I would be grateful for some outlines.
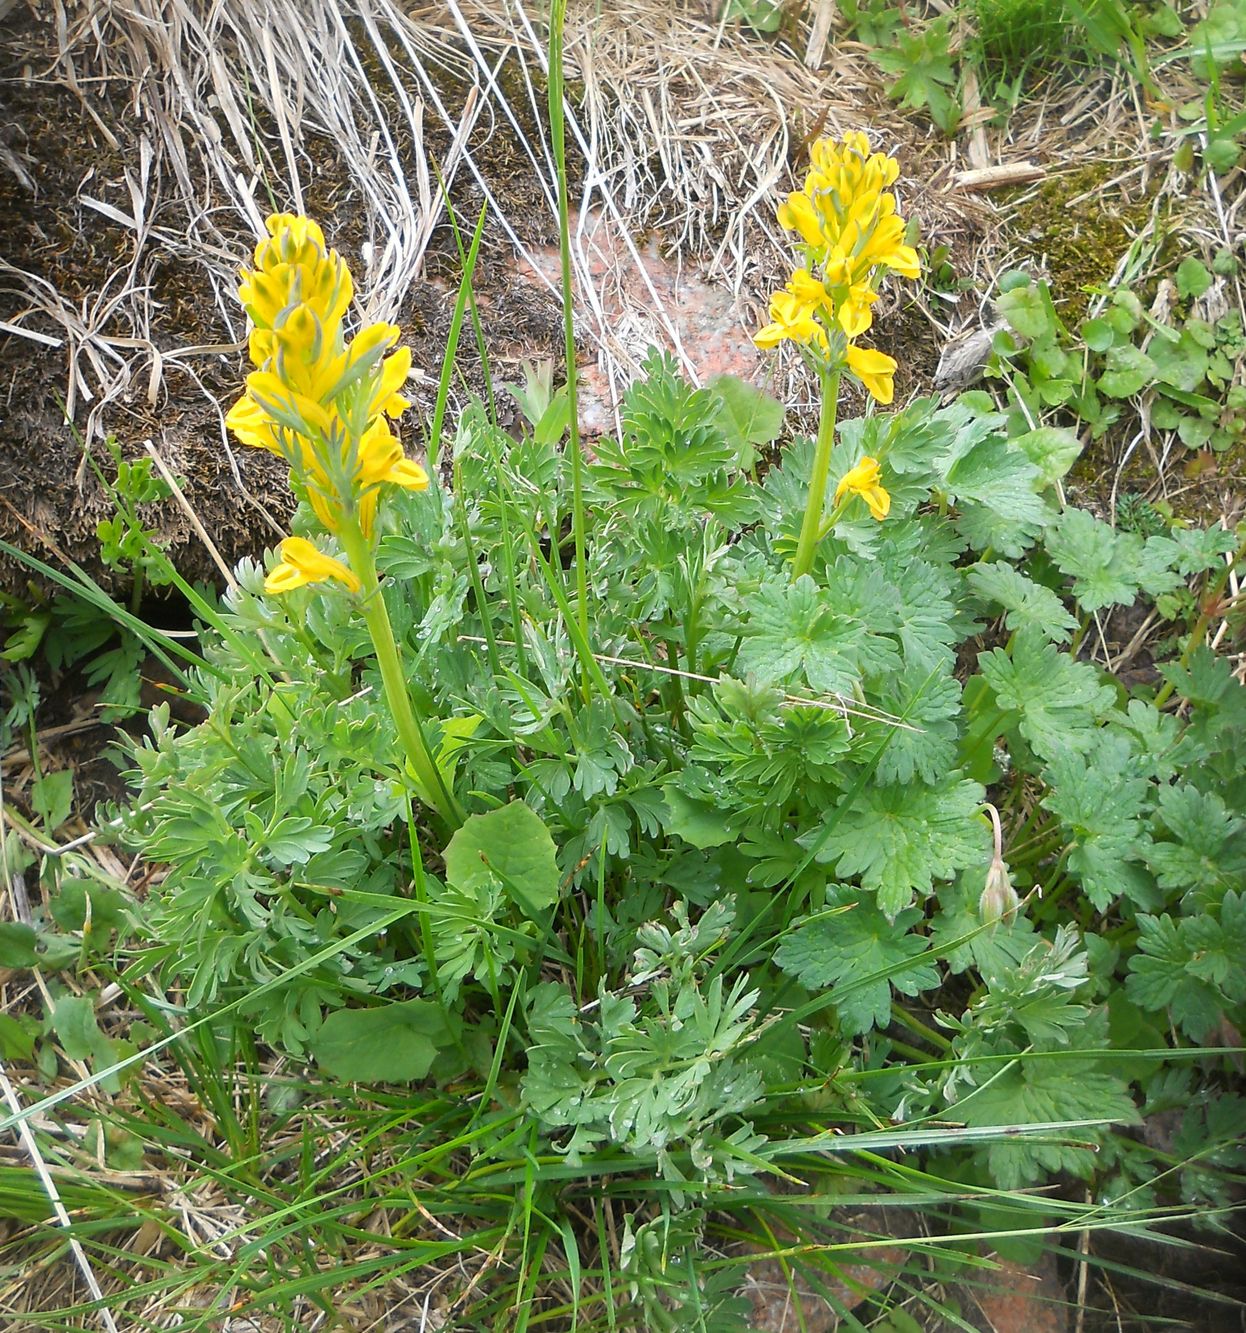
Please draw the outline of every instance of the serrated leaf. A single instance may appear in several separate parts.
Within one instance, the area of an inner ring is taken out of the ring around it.
[[[1031,627],[1053,643],[1067,643],[1078,623],[1054,591],[1028,578],[1012,565],[1004,561],[976,565],[967,572],[967,582],[975,594],[1002,607],[1005,612],[1005,625],[1013,631]]]
[[[1167,914],[1157,917],[1143,914],[1136,919],[1139,931],[1138,951],[1130,960],[1126,988],[1129,998],[1146,1010],[1170,1012],[1172,1018],[1195,1041],[1204,1041],[1220,1020],[1224,1001],[1214,984],[1189,969],[1194,951],[1186,932]]]
[[[755,448],[767,445],[777,438],[782,429],[784,412],[783,404],[774,397],[735,376],[726,374],[715,377],[708,387],[722,402],[728,438],[739,449],[741,466],[748,466]]]
[[[887,680],[877,700],[881,708],[904,721],[905,726],[895,728],[876,764],[875,777],[881,783],[909,784],[915,780],[934,785],[955,766],[959,726],[961,691],[958,681],[949,674],[907,669]]]
[[[905,933],[921,919],[921,911],[907,910],[891,921],[876,906],[845,885],[828,894],[828,908],[847,907],[798,926],[784,937],[775,953],[775,963],[811,990],[832,989],[843,1027],[849,1034],[864,1034],[874,1028],[884,1029],[891,1020],[891,988],[910,997],[940,984],[938,970],[929,962],[914,962],[928,949],[925,938]]]
[[[452,837],[445,851],[446,880],[461,890],[474,893],[496,879],[529,919],[538,920],[558,901],[560,880],[554,842],[542,819],[522,801],[517,801],[481,815],[471,815]]]
[[[906,669],[924,675],[933,670],[946,668],[955,661],[955,646],[961,635],[955,622],[956,609],[952,599],[952,583],[949,573],[923,560],[910,558],[904,561],[903,577],[893,581],[894,597],[891,609],[892,618],[881,626],[896,634],[902,647]]]
[[[1081,454],[1082,445],[1077,433],[1067,427],[1043,426],[1014,437],[1013,442],[1037,468],[1044,484],[1050,487],[1061,479]]]
[[[1045,506],[1037,492],[1042,480],[1039,470],[1019,448],[1000,433],[981,441],[947,468],[944,478],[944,488],[960,502],[976,502],[989,508],[999,517],[1014,523],[1037,523],[1045,514]]]
[[[1103,1119],[1126,1124],[1137,1123],[1137,1110],[1124,1082],[1114,1074],[1102,1071],[1092,1060],[1045,1059],[1040,1056],[1020,1057],[1015,1065],[1000,1070],[997,1065],[984,1075],[983,1085],[952,1106],[953,1114],[970,1126],[1019,1126],[1088,1119]],[[1053,1133],[1040,1139],[1010,1138],[990,1146],[986,1153],[989,1169],[998,1187],[1013,1190],[1040,1182],[1049,1173],[1067,1172],[1085,1178],[1095,1169],[1095,1146],[1104,1134],[1101,1130],[1081,1128],[1070,1130],[1064,1143]]]
[[[744,672],[754,673],[762,682],[785,685],[802,678],[813,691],[850,695],[865,672],[886,672],[900,664],[895,645],[872,629],[887,606],[887,585],[877,570],[844,560],[835,582],[838,598],[826,589],[820,589],[807,574],[791,585],[785,580],[770,580],[759,590],[743,635],[737,666]]]
[[[1050,789],[1042,803],[1060,819],[1069,841],[1067,868],[1079,878],[1084,892],[1098,912],[1105,910],[1118,895],[1124,895],[1145,907],[1156,907],[1154,888],[1138,863],[1146,858],[1151,843],[1141,821],[1150,796],[1150,782],[1134,761],[1128,738],[1111,732],[1098,734],[1086,753],[1065,752],[1054,757],[1045,773]]]
[[[1154,843],[1146,856],[1162,888],[1194,891],[1195,900],[1203,908],[1217,901],[1228,890],[1246,881],[1246,821],[1230,813],[1220,796],[1214,792],[1203,792],[1186,783],[1160,789],[1158,805],[1159,816],[1176,841]]]
[[[1122,534],[1080,508],[1069,508],[1062,513],[1057,523],[1047,534],[1047,549],[1059,568],[1073,579],[1073,591],[1085,611],[1092,611],[1113,604],[1129,605],[1135,598],[1139,589],[1138,563],[1143,547],[1142,540],[1131,534]]]
[[[1002,708],[1018,713],[1020,733],[1039,755],[1049,760],[1069,748],[1083,754],[1094,742],[1097,720],[1110,710],[1115,698],[1112,687],[1101,683],[1093,666],[1072,659],[1044,641],[1035,629],[1022,629],[1015,638],[1011,657],[1001,648],[979,655],[979,668]]]
[[[439,1005],[417,999],[368,1008],[344,1009],[329,1015],[309,1043],[313,1055],[328,1074],[344,1082],[403,1083],[425,1078],[439,1054],[454,1039]]]
[[[1236,549],[1237,539],[1234,532],[1217,523],[1205,529],[1197,527],[1176,529],[1172,536],[1178,547],[1177,566],[1179,573],[1186,577],[1218,567],[1223,561],[1223,557]]]
[[[1015,560],[1020,559],[1035,542],[1051,517],[1049,506],[1043,505],[1040,518],[1033,522],[1021,523],[1001,517],[985,505],[969,503],[963,505],[955,520],[957,530],[974,551],[983,552],[991,551]]]
[[[931,892],[935,878],[948,879],[959,870],[989,858],[985,828],[977,814],[985,793],[978,783],[951,776],[942,787],[869,786],[831,816],[832,829],[818,852],[818,861],[834,865],[840,877],[859,876],[863,887],[876,892],[879,910],[892,918],[910,905],[915,890],[924,897]],[[820,828],[801,841],[816,842],[823,837]]]
[[[897,31],[892,47],[871,52],[871,57],[885,71],[898,77],[888,90],[890,96],[902,105],[917,109],[928,107],[935,122],[946,133],[951,133],[959,116],[959,110],[946,89],[955,86],[957,76],[949,50],[949,21],[941,19],[930,23],[923,30]]]

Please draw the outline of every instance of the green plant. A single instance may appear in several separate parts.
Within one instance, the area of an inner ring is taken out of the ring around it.
[[[298,423],[318,431],[315,466],[285,437],[308,501],[269,573],[246,561],[219,606],[202,599],[202,660],[186,670],[203,718],[176,726],[162,707],[130,749],[136,796],[118,816],[120,841],[162,870],[140,902],[86,897],[66,920],[123,915],[116,983],[142,1017],[132,1050],[98,1046],[82,1005],[64,1004],[46,1060],[89,1058],[95,1084],[173,1050],[212,1113],[208,1127],[149,1101],[144,1126],[121,1118],[115,1151],[187,1155],[240,1208],[223,1247],[196,1246],[186,1274],[152,1277],[184,1294],[193,1326],[210,1326],[220,1308],[193,1304],[198,1281],[297,1327],[301,1298],[334,1315],[341,1272],[307,1248],[385,1236],[351,1274],[377,1283],[418,1266],[478,1261],[446,1319],[501,1330],[563,1320],[590,1327],[738,1327],[737,1288],[753,1255],[773,1255],[818,1290],[862,1248],[836,1215],[844,1199],[912,1199],[940,1228],[909,1243],[958,1263],[957,1227],[998,1239],[1223,1217],[1244,1174],[1231,1053],[1208,1046],[1223,1025],[1246,1023],[1244,688],[1206,640],[1227,606],[1246,533],[1177,527],[1140,509],[1122,530],[1060,500],[1078,445],[1068,430],[1022,423],[980,393],[840,422],[829,375],[819,438],[791,440],[764,476],[755,464],[782,424],[779,405],[731,378],[696,390],[656,351],[622,402],[620,438],[579,453],[573,399],[535,371],[516,395],[533,427],[515,439],[474,403],[445,440],[454,481],[392,490],[367,526],[350,522],[380,465],[300,402]],[[1017,282],[1000,299],[1034,356],[1013,368],[1019,402],[1063,406],[1084,390],[1048,297]],[[1186,596],[1198,612],[1154,674],[1129,685],[1088,654],[1115,610]],[[415,761],[398,692],[434,743],[441,801]],[[1145,1113],[1184,1107],[1172,1150],[1129,1131]],[[13,967],[39,967],[39,930],[8,933]],[[347,1131],[325,1150],[318,1120],[297,1121],[303,1098]],[[1142,316],[1122,298],[1122,318],[1111,347],[1131,347]],[[0,1124],[54,1110],[80,1083]],[[335,367],[320,389],[346,421]],[[285,402],[253,378],[256,408]],[[18,1027],[18,1056],[45,1034]],[[1046,1189],[1076,1180],[1080,1203]]]
[[[888,90],[889,96],[905,107],[928,110],[932,120],[948,137],[954,133],[961,117],[962,107],[956,92],[960,77],[953,63],[953,37],[954,15],[950,14],[926,22],[919,28],[895,31],[886,46],[871,53],[871,57],[884,72],[895,77]]]
[[[984,69],[998,79],[1023,80],[1027,71],[1067,57],[1072,15],[1064,0],[974,0],[970,7],[976,35],[976,51]]]
[[[1026,421],[1037,424],[1055,410],[1081,424],[1094,439],[1134,421],[1141,402],[1147,402],[1147,420],[1153,429],[1172,432],[1185,446],[1225,451],[1241,439],[1246,428],[1246,394],[1241,387],[1241,362],[1246,349],[1239,314],[1229,309],[1212,323],[1193,314],[1191,303],[1210,288],[1214,276],[1198,259],[1186,258],[1175,272],[1175,290],[1179,304],[1164,321],[1148,313],[1134,290],[1123,286],[1112,291],[1101,314],[1082,320],[1074,337],[1057,314],[1046,284],[1019,273],[1003,276],[998,308],[1009,328],[996,342],[999,369]],[[1051,433],[1041,438],[1054,443]]]
[[[61,595],[52,595],[31,583],[27,599],[0,593],[0,629],[5,635],[0,655],[0,669],[14,703],[0,725],[0,737],[7,745],[20,699],[22,720],[30,722],[38,708],[40,687],[35,675],[15,676],[7,664],[29,663],[40,657],[54,676],[79,666],[88,688],[99,688],[103,721],[114,722],[133,715],[140,708],[141,667],[150,650],[150,636],[117,621],[107,595],[95,585],[93,599],[78,595],[71,578]],[[119,445],[111,436],[106,443],[116,471],[112,481],[90,460],[115,512],[97,525],[102,563],[129,583],[131,622],[135,619],[146,589],[168,585],[173,577],[169,557],[154,544],[139,510],[171,494],[165,482],[152,476],[152,460],[125,461]]]
[[[1167,593],[1221,566],[1231,533],[1117,533],[1079,509],[1055,513],[1046,494],[1066,462],[1036,462],[980,397],[840,425],[835,471],[868,449],[885,463],[893,506],[887,521],[843,518],[820,544],[812,575],[791,582],[780,555],[804,512],[813,447],[798,441],[759,486],[734,469],[723,398],[681,388],[671,365],[655,359],[625,405],[630,444],[602,447],[587,489],[593,675],[585,691],[560,574],[541,554],[545,521],[566,512],[568,472],[552,446],[510,443],[478,411],[463,418],[453,446],[470,528],[439,488],[397,500],[377,557],[391,616],[429,713],[457,721],[455,784],[475,808],[471,853],[439,852],[407,817],[396,733],[371,703],[380,685],[345,598],[312,589],[266,599],[258,570],[245,570],[223,619],[240,635],[261,631],[275,656],[277,685],[239,670],[222,641],[208,650],[226,680],[201,679],[210,720],[186,731],[157,722],[152,741],[134,751],[141,785],[128,836],[171,870],[145,908],[146,964],[193,1009],[225,1003],[269,1040],[354,1077],[331,1052],[352,1042],[392,1078],[424,1076],[434,1060],[499,1090],[513,1086],[539,1140],[576,1161],[665,1174],[692,1201],[717,1178],[755,1170],[798,1089],[835,1120],[952,1115],[976,1126],[1134,1118],[1133,1081],[1159,1078],[1214,1013],[1245,1016],[1237,973],[1214,964],[1190,996],[1187,912],[1232,947],[1244,834],[1223,791],[1243,720],[1242,690],[1196,642],[1172,679],[1191,710],[1183,723],[1119,692],[1067,649],[1096,611]],[[1084,1129],[1101,1152],[1017,1142],[976,1151],[977,1180],[1016,1189],[1054,1170],[1146,1176],[1149,1150]],[[1029,907],[1009,923],[977,915],[990,856],[980,813],[987,782],[1004,814],[1009,875]],[[1003,617],[1005,636],[962,683],[955,651],[982,615]],[[944,1036],[919,1014],[953,975],[968,976],[972,999]],[[1157,1023],[1171,1006],[1184,1030],[1172,1058],[1122,1065],[1118,1053],[1166,1045]],[[892,1050],[893,1078],[861,1082],[866,1050]],[[1218,868],[1216,885],[1182,861],[1190,848]],[[393,1043],[397,1030],[411,1030],[411,1064]],[[644,479],[670,478],[659,502]]]
[[[171,487],[163,478],[153,475],[153,460],[147,457],[126,462],[119,443],[111,435],[105,442],[115,469],[112,481],[102,474],[92,455],[88,458],[115,511],[113,515],[100,521],[96,528],[103,564],[130,579],[130,609],[137,613],[147,588],[168,586],[172,581],[172,566],[167,556],[151,539],[151,534],[141,515],[141,508],[167,499],[172,493]]]

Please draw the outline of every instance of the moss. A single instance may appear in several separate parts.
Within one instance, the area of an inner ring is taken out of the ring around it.
[[[1118,171],[1120,165],[1104,161],[1061,174],[1045,182],[1033,197],[1017,204],[1011,215],[1012,230],[1043,263],[1058,313],[1072,328],[1085,314],[1092,289],[1109,283],[1121,259],[1150,221],[1153,193],[1130,201],[1117,191],[1102,188]]]

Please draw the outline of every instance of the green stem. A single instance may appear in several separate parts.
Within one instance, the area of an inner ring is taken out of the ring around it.
[[[379,583],[371,545],[353,519],[343,523],[337,535],[351,567],[361,583],[361,607],[373,644],[387,702],[409,765],[420,786],[422,798],[431,805],[452,830],[461,827],[465,816],[453,793],[447,786],[433,757],[421,722],[412,704],[400,655]]]
[[[822,524],[836,423],[840,371],[823,369],[820,374],[821,394],[821,413],[808,500],[793,566],[793,580],[809,573]]]
[[[581,637],[587,643],[589,639],[587,572],[585,549],[585,509],[583,493],[583,461],[578,419],[576,357],[565,138],[563,41],[567,0],[552,0],[549,39],[548,105],[552,146],[557,174],[559,227],[564,337],[564,349],[572,476],[573,528],[577,601],[576,610]],[[592,674],[585,668],[584,689],[586,697],[592,694]],[[556,549],[558,531],[555,527],[550,533]]]
[[[902,1025],[928,1042],[938,1050],[945,1051],[950,1050],[952,1043],[948,1038],[920,1020],[897,1002],[892,1004],[892,1017]]]
[[[1200,645],[1212,618],[1219,608],[1221,596],[1233,571],[1246,554],[1246,544],[1242,544],[1235,553],[1202,598],[1202,608],[1178,662],[1178,666],[1183,670],[1187,669],[1191,658]],[[1162,708],[1174,691],[1175,686],[1172,680],[1168,680],[1155,697],[1155,708]]]

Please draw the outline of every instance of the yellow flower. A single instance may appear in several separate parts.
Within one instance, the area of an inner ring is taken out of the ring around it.
[[[798,231],[807,245],[817,248],[826,244],[828,239],[822,229],[822,216],[809,195],[802,192],[790,193],[787,201],[779,206],[777,220],[784,229]]]
[[[854,339],[868,330],[872,322],[871,306],[878,300],[877,293],[867,286],[859,284],[847,286],[837,308],[836,317],[846,336],[850,339]]]
[[[280,561],[265,579],[265,592],[277,594],[284,593],[305,585],[331,580],[340,581],[351,593],[358,593],[362,586],[357,576],[344,563],[319,551],[311,542],[299,537],[290,537],[282,541],[279,549]]]
[[[894,394],[893,377],[898,365],[893,358],[875,350],[859,348],[849,344],[845,354],[845,362],[849,370],[878,402],[886,405],[892,402]]]
[[[352,515],[365,536],[371,535],[382,484],[424,489],[429,479],[421,466],[405,458],[384,417],[396,417],[410,405],[400,392],[412,368],[410,349],[396,346],[401,330],[389,323],[373,323],[347,341],[341,325],[353,293],[350,272],[336,252],[327,250],[321,228],[306,218],[281,213],[267,219],[268,237],[255,248],[255,271],[243,271],[239,295],[253,322],[250,351],[257,368],[247,378],[247,392],[226,415],[227,427],[244,443],[284,457],[306,489],[308,500],[326,527],[335,532]]]
[[[831,304],[831,296],[823,282],[814,276],[805,268],[798,268],[794,272],[785,289],[789,293],[801,304],[806,306],[812,311]]]
[[[351,273],[336,251],[328,250],[320,228],[308,219],[280,213],[267,218],[268,238],[256,245],[254,270],[240,270],[239,299],[254,324],[248,348],[254,365],[262,366],[274,352],[273,331],[293,304],[307,305],[327,331],[330,344],[353,297]]]
[[[813,308],[788,289],[774,294],[770,300],[769,311],[772,322],[760,330],[754,337],[754,343],[761,348],[772,348],[785,339],[803,345],[813,344],[825,350],[828,345],[825,331],[814,315]]]
[[[885,154],[871,151],[867,136],[860,132],[849,132],[840,140],[820,139],[811,148],[811,167],[801,191],[790,194],[777,211],[781,226],[798,233],[807,248],[810,269],[821,271],[826,292],[825,303],[848,339],[857,338],[870,327],[878,279],[888,271],[913,280],[921,274],[916,249],[903,243],[905,224],[896,211],[895,196],[885,191],[899,176],[898,162]],[[762,346],[772,346],[784,336],[770,327]],[[775,324],[793,323],[775,318]]]
[[[781,225],[798,232],[808,248],[810,265],[821,269],[822,281],[805,269],[798,270],[787,290],[793,296],[771,310],[772,322],[754,340],[766,348],[786,338],[806,344],[815,340],[808,323],[811,311],[825,306],[849,341],[863,335],[872,324],[872,306],[877,299],[876,275],[889,270],[910,278],[919,276],[918,258],[914,249],[903,244],[904,224],[895,211],[895,197],[882,191],[898,177],[898,163],[883,154],[870,153],[867,137],[860,133],[848,133],[840,144],[824,139],[814,144],[811,154],[813,165],[802,192],[791,194],[778,210]]]
[[[890,496],[880,483],[880,466],[878,460],[866,455],[838,483],[834,497],[837,504],[845,494],[858,494],[864,500],[874,518],[881,521],[887,517],[890,507]]]

